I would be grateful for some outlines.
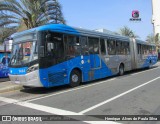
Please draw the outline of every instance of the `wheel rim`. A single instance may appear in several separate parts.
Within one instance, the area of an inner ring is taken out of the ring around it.
[[[79,78],[78,79],[78,75],[74,74],[73,76],[72,74],[72,82],[78,82]]]

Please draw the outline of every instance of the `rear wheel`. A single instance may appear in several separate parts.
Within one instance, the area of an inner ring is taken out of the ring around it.
[[[124,65],[121,64],[119,67],[119,74],[120,76],[124,75]]]
[[[71,87],[75,87],[79,85],[80,85],[81,79],[81,75],[79,71],[77,70],[73,70],[70,75],[70,85]]]

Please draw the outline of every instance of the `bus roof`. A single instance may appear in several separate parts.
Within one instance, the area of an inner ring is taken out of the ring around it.
[[[52,31],[65,33],[70,34],[78,35],[91,36],[95,37],[112,38],[121,40],[125,41],[129,41],[129,37],[124,36],[116,34],[106,33],[106,32],[104,33],[96,31],[90,30],[79,28],[69,26],[62,24],[48,24],[41,26],[27,30],[13,34],[11,37],[15,38],[20,36],[21,34],[21,36],[26,35],[31,33],[35,33],[39,31]],[[149,43],[136,39],[136,40],[138,43],[147,44],[149,45]]]
[[[136,42],[141,44],[146,45],[155,46],[155,44],[152,44],[147,42],[141,41],[143,40],[136,39]]]

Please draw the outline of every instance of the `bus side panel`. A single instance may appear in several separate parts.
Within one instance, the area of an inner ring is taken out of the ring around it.
[[[114,75],[118,73],[118,68],[120,63],[119,62],[119,56],[117,55],[109,55],[105,57],[104,60],[106,64],[106,66],[110,69],[111,69],[112,74]]]
[[[60,64],[59,64],[52,67],[51,67],[44,69],[40,69],[39,71],[40,75],[40,79],[44,87],[50,87],[62,85],[66,84],[67,80],[67,72],[66,67],[67,63],[65,62]]]
[[[90,56],[88,55],[84,55],[86,56],[81,56],[81,59],[79,61],[80,65],[79,69],[80,67],[82,71],[82,82],[90,81],[90,77],[89,72],[91,68],[90,61]],[[74,68],[76,68],[75,63],[74,66],[73,64]]]
[[[108,62],[110,61],[109,57],[108,57],[105,55],[101,55],[100,57],[101,59],[101,64],[102,62],[101,66],[102,64],[101,68],[102,66],[101,71],[101,73],[102,77],[101,75],[102,78],[112,76],[118,73],[116,72],[118,71],[115,71],[111,68],[110,67]],[[115,70],[116,70],[116,69],[115,68]]]
[[[158,56],[157,55],[153,55],[151,56],[152,64],[152,65],[156,64],[158,60]]]
[[[131,69],[131,55],[116,55],[120,57],[117,58],[119,58],[118,63],[119,61],[117,68],[117,72],[118,74],[120,64],[123,63],[125,68],[124,67],[125,71],[130,71]]]
[[[141,67],[142,68],[148,67],[153,65],[157,63],[158,57],[155,55],[148,55],[145,60],[145,61]]]
[[[44,69],[40,69],[40,77],[41,81],[45,88],[46,87],[51,87],[63,85],[71,83],[70,82],[70,76],[71,72],[73,69],[77,69],[81,70],[82,74],[82,82],[90,81],[90,77],[89,74],[91,66],[90,63],[90,57],[88,56],[78,56],[78,57],[71,59],[67,61],[51,67]]]
[[[112,76],[114,75],[112,71],[107,65],[103,57],[102,62],[102,69],[101,70],[102,74],[101,72],[102,78]]]
[[[90,59],[90,60],[89,64],[83,64],[83,82],[90,81],[103,78],[110,76],[112,76],[112,72],[111,69],[109,69],[104,61],[102,56],[96,55],[95,56],[94,54],[94,59]],[[93,64],[94,66],[96,68],[93,68]],[[93,56],[89,56],[92,57],[93,57]]]

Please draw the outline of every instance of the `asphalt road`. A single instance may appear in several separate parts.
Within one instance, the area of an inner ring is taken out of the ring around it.
[[[0,95],[0,115],[64,115],[68,117],[70,114],[73,119],[82,119],[83,122],[75,122],[78,123],[98,123],[97,120],[100,123],[109,123],[103,118],[82,116],[85,115],[139,115],[137,116],[144,115],[160,115],[160,97],[159,99],[160,91],[160,66],[155,66],[152,68],[129,72],[123,76],[117,76],[87,83],[75,88],[70,88],[67,86],[51,88],[52,89],[37,88],[33,88],[25,90],[11,92]],[[160,121],[120,121],[116,122],[112,121],[110,123],[122,123],[130,124],[135,123],[140,124],[138,123],[145,124],[160,123]],[[73,122],[65,122],[60,121],[54,123],[75,123]],[[80,116],[74,116],[78,114]]]

